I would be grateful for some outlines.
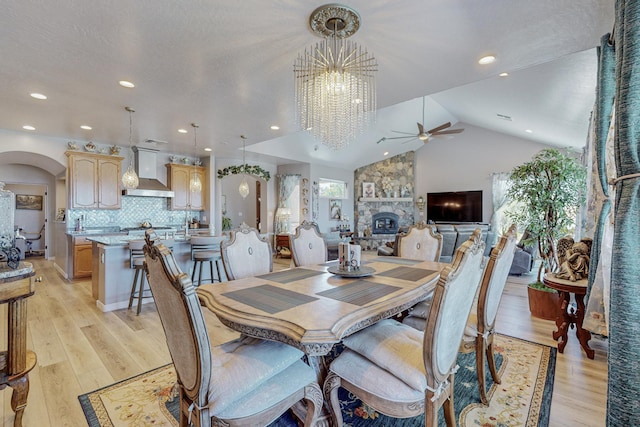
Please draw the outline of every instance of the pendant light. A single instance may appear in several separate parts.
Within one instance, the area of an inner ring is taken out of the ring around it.
[[[122,177],[122,183],[125,189],[136,189],[139,184],[139,180],[137,175],[133,167],[133,157],[134,155],[132,147],[132,113],[136,111],[130,107],[125,107],[125,109],[129,114],[129,164],[127,169],[124,173]]]
[[[199,175],[197,171],[197,166],[196,164],[198,159],[197,144],[197,129],[199,126],[195,123],[191,123],[191,125],[194,129],[194,148],[195,154],[194,152],[195,157],[194,162],[193,173],[190,180],[190,191],[195,193],[199,193],[202,189],[202,183],[200,179]]]
[[[245,175],[246,170],[245,153],[245,143],[246,137],[243,135],[241,135],[241,139],[243,140],[243,160],[242,165],[243,177],[238,189],[239,193],[243,199],[247,197],[249,195],[250,189],[249,191],[249,186],[246,179],[246,173]]]

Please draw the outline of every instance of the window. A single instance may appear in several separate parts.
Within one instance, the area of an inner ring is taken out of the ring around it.
[[[319,180],[319,196],[322,198],[347,199],[347,186],[346,182],[321,178]]]

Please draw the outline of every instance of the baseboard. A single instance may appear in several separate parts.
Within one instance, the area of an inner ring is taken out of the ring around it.
[[[68,279],[70,279],[69,278],[66,272],[58,265],[54,262],[53,264],[54,268],[63,278]]]

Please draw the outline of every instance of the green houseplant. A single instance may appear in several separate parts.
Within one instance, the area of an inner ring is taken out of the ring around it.
[[[530,241],[524,243],[536,243],[542,262],[538,270],[536,284],[529,287],[530,309],[532,309],[532,291],[539,290],[553,295],[553,291],[541,284],[543,273],[556,271],[559,266],[556,243],[559,238],[568,233],[574,225],[577,211],[584,202],[586,186],[586,170],[576,159],[565,154],[556,149],[548,148],[537,153],[532,160],[513,169],[509,181],[508,198],[519,207],[507,212],[507,216],[530,234]]]

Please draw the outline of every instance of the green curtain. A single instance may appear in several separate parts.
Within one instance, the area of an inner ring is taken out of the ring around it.
[[[636,0],[618,0],[615,5],[616,15],[615,29],[616,83],[615,157],[617,178],[615,189],[615,217],[611,282],[610,324],[608,374],[607,427],[625,427],[640,423],[640,333],[638,329],[640,322],[640,264],[638,260],[640,252],[640,158],[640,2]]]

